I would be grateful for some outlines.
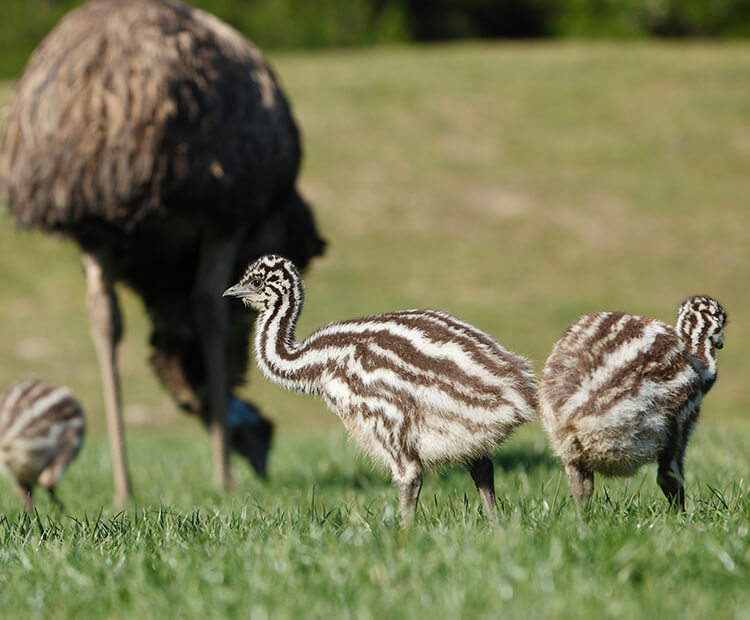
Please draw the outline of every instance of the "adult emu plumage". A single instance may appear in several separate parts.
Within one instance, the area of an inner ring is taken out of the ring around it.
[[[324,249],[310,209],[295,188],[301,156],[300,136],[284,94],[259,50],[232,28],[207,13],[166,0],[96,0],[66,15],[33,53],[15,89],[0,139],[0,173],[7,186],[9,207],[19,224],[71,237],[82,248],[92,335],[100,364],[114,465],[116,498],[121,504],[131,493],[125,458],[116,350],[123,331],[114,282],[123,281],[141,296],[152,321],[153,367],[180,407],[200,415],[212,432],[217,481],[224,486],[230,482],[228,443],[263,472],[271,425],[253,409],[230,395],[246,373],[251,316],[221,298],[222,290],[239,278],[246,263],[267,252],[283,252],[302,268]]]

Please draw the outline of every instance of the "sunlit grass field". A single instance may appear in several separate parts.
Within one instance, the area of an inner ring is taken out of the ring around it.
[[[687,459],[688,515],[668,516],[651,467],[632,479],[599,482],[591,519],[581,522],[569,502],[567,483],[536,425],[524,430],[496,454],[496,483],[502,514],[497,528],[486,523],[468,475],[456,468],[427,477],[416,525],[406,536],[397,530],[395,488],[346,441],[337,420],[319,401],[283,392],[252,370],[245,392],[277,423],[270,482],[262,484],[237,462],[235,494],[222,498],[212,489],[209,442],[195,421],[177,412],[147,368],[149,326],[137,298],[122,290],[127,333],[122,348],[124,401],[136,501],[122,513],[114,512],[98,374],[84,306],[84,281],[76,248],[63,241],[16,230],[4,210],[0,221],[0,383],[33,375],[69,385],[87,407],[90,433],[83,451],[59,486],[67,509],[59,515],[42,495],[38,521],[23,521],[9,483],[0,482],[0,607],[17,618],[24,615],[310,617],[496,617],[500,616],[750,618],[750,519],[748,458],[750,267],[750,45],[564,44],[412,47],[271,56],[303,130],[306,152],[300,187],[313,204],[329,248],[306,274],[307,303],[299,325],[299,336],[330,320],[402,308],[434,306],[466,319],[533,361],[537,371],[564,328],[584,312],[626,310],[673,322],[678,304],[690,294],[705,293],[718,298],[730,313],[717,384],[707,397]],[[12,84],[1,83],[0,106],[7,102]]]
[[[130,441],[138,502],[117,516],[106,507],[112,496],[106,448],[100,438],[92,439],[58,490],[67,507],[62,516],[50,511],[49,500],[39,498],[40,519],[29,522],[20,517],[9,485],[0,485],[0,603],[3,617],[184,618],[224,617],[277,618],[746,618],[750,603],[747,579],[750,569],[750,500],[746,479],[738,470],[746,452],[747,436],[711,427],[697,433],[687,463],[688,511],[685,517],[668,514],[651,466],[629,481],[600,484],[589,521],[581,522],[569,500],[564,476],[535,432],[522,432],[496,455],[496,483],[499,500],[499,524],[493,527],[483,516],[468,473],[454,468],[426,476],[417,523],[408,533],[399,532],[394,488],[380,471],[372,471],[340,433],[288,433],[279,439],[272,463],[273,479],[264,485],[240,469],[236,495],[221,499],[210,487],[208,442],[189,437],[138,433]]]

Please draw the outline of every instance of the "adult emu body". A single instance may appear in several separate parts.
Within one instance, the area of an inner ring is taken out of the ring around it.
[[[247,364],[247,342],[253,318],[221,300],[221,291],[239,276],[247,262],[268,251],[285,252],[302,268],[324,249],[309,208],[295,187],[301,156],[300,136],[283,91],[259,50],[232,28],[207,13],[165,0],[100,0],[78,8],[63,18],[32,55],[15,89],[1,137],[0,173],[6,183],[11,211],[20,225],[63,234],[77,242],[83,253],[92,334],[100,365],[113,458],[117,501],[123,502],[131,493],[125,458],[117,359],[122,324],[114,283],[123,281],[141,297],[152,321],[153,368],[181,408],[199,415],[212,431],[217,482],[226,486],[230,481],[228,447],[235,448],[263,472],[271,428],[252,406],[232,397],[232,390],[242,383]]]

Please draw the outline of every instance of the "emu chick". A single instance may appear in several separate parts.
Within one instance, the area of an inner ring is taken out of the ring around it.
[[[39,380],[23,380],[10,385],[0,396],[0,467],[10,475],[28,514],[33,511],[33,487],[38,484],[47,490],[54,501],[62,506],[55,494],[55,488],[65,469],[79,451],[82,443],[85,425],[83,409],[67,388],[54,386]]]
[[[580,504],[588,500],[593,492],[594,472],[614,476],[631,476],[646,462],[658,460],[658,482],[670,503],[684,508],[684,457],[687,444],[696,423],[702,398],[716,380],[716,349],[722,348],[726,313],[716,300],[697,295],[686,300],[680,307],[675,328],[657,320],[620,312],[608,312],[585,316],[569,327],[555,346],[545,365],[539,389],[540,418],[555,451],[565,466],[574,499]]]

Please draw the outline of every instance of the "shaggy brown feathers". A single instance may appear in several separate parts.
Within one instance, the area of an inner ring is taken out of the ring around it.
[[[76,241],[107,283],[123,281],[140,295],[152,320],[153,366],[180,406],[201,415],[206,424],[212,419],[205,338],[207,319],[214,320],[224,301],[208,289],[212,276],[206,267],[219,248],[237,248],[228,254],[227,282],[240,277],[245,264],[266,252],[284,252],[301,268],[324,249],[310,209],[294,187],[301,159],[300,136],[286,97],[260,51],[232,28],[207,13],[167,0],[97,0],[70,12],[35,50],[16,86],[0,139],[0,175],[7,188],[10,210],[20,225],[63,233]],[[228,310],[227,335],[217,336],[225,348],[227,391],[241,384],[245,374],[252,317],[236,308]],[[105,284],[94,283],[99,299],[109,295],[113,348],[120,335],[116,297]]]
[[[85,218],[95,218],[129,230],[150,213],[177,208],[182,213],[210,211],[212,220],[230,226],[262,218],[265,214],[259,205],[270,205],[272,195],[281,203],[292,190],[300,159],[299,136],[284,95],[260,51],[240,34],[207,13],[162,0],[103,0],[85,5],[65,17],[35,51],[17,85],[8,110],[2,143],[0,172],[8,184],[11,209],[19,222],[26,226],[69,229]]]

